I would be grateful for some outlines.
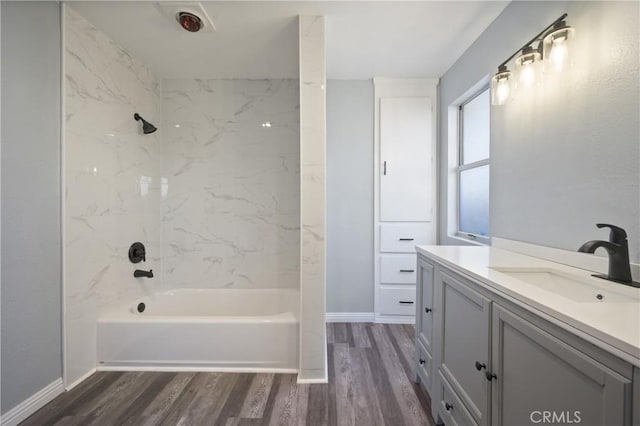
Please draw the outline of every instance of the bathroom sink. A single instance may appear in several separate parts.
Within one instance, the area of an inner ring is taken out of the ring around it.
[[[597,303],[607,302],[622,303],[636,303],[640,301],[640,291],[633,289],[613,287],[621,285],[596,278],[585,278],[549,268],[511,268],[491,267],[491,269],[523,282],[542,289],[573,301],[586,303],[590,302]]]

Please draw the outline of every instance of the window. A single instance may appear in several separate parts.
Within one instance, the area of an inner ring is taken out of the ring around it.
[[[488,242],[489,230],[489,171],[490,141],[490,93],[488,87],[484,87],[480,92],[468,99],[459,106],[458,119],[458,162],[456,172],[457,176],[458,200],[458,235],[475,240]]]

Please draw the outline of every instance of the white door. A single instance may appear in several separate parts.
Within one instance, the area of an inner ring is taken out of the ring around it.
[[[433,163],[431,158],[432,146],[432,109],[430,97],[403,97],[399,98],[382,98],[380,106],[380,161],[380,221],[411,221],[416,222],[432,220],[431,189],[432,184],[431,180]]]

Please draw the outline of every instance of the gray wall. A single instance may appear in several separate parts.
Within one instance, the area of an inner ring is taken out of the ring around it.
[[[595,222],[615,223],[628,229],[632,261],[640,262],[640,190],[640,167],[638,22],[638,2],[512,2],[442,78],[440,98],[441,164],[447,165],[447,107],[482,78],[495,73],[498,64],[564,12],[568,12],[568,23],[577,29],[573,47],[575,66],[562,79],[548,81],[533,93],[521,95],[505,106],[492,108],[491,131],[491,231],[493,236],[570,250],[575,250],[585,240],[608,237],[608,232],[595,229]],[[456,243],[446,236],[446,167],[440,169],[441,243]]]
[[[2,293],[1,409],[3,414],[61,376],[61,310],[60,121],[60,18],[59,5],[55,2],[1,2],[2,118],[1,175]]]
[[[371,81],[351,81],[329,80],[327,84],[327,290],[327,312],[374,312],[374,263],[373,254],[374,236],[373,231],[374,187],[373,175],[374,159],[374,100],[373,85]]]

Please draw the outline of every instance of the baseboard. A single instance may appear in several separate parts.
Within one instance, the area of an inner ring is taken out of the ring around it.
[[[349,323],[372,322],[374,321],[374,312],[328,312],[325,316],[328,323],[342,322]]]
[[[96,372],[96,368],[93,368],[84,374],[79,378],[72,383],[66,386],[65,389],[68,391],[72,389],[81,383]]]
[[[314,379],[302,379],[298,378],[297,380],[297,384],[323,384],[328,383],[328,380],[325,376],[324,378]]]
[[[248,367],[250,368],[238,367],[201,366],[159,365],[139,365],[102,365],[97,368],[97,371],[118,371],[122,372],[131,371],[158,372],[212,372],[235,373],[263,373],[286,374],[294,374],[298,373],[298,369],[288,368]]]
[[[31,396],[22,402],[2,416],[1,423],[2,426],[16,426],[51,401],[57,396],[64,392],[62,378],[59,378]]]
[[[415,316],[405,316],[385,315],[375,314],[375,323],[390,324],[408,324],[415,325]]]

